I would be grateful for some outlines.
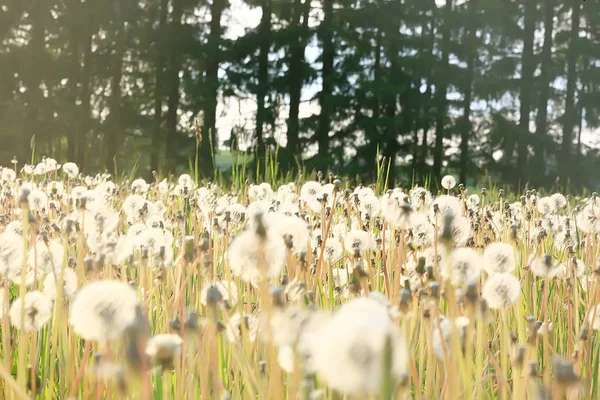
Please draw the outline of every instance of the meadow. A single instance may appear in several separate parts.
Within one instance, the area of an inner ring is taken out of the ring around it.
[[[540,192],[506,193],[501,189],[470,191],[449,175],[430,185],[441,190],[418,187],[386,189],[384,174],[373,185],[353,187],[331,175],[298,176],[285,183],[269,179],[251,184],[238,174],[233,184],[202,183],[188,174],[165,179],[118,178],[105,174],[83,176],[76,165],[45,158],[34,165],[11,165],[0,168],[0,333],[0,399],[547,399],[595,399],[599,397],[600,348],[596,332],[600,327],[598,271],[600,199],[595,193],[585,197]]]

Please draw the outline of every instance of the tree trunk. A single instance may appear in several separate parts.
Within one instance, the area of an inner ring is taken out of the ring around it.
[[[121,82],[123,75],[123,60],[125,49],[125,26],[118,11],[115,20],[115,31],[114,33],[116,46],[112,61],[111,72],[111,90],[109,100],[110,115],[107,118],[107,123],[105,139],[106,143],[105,166],[109,171],[113,171],[118,158],[119,146],[121,139],[119,134],[122,130],[121,103]]]
[[[154,125],[152,135],[152,148],[150,166],[152,171],[159,171],[159,157],[160,157],[162,129],[161,130],[162,120],[163,90],[164,71],[166,62],[165,55],[165,42],[163,36],[165,32],[165,28],[168,10],[168,0],[162,0],[159,5],[158,28],[155,34],[155,45],[156,57],[155,61],[156,65],[155,76],[154,101]]]
[[[541,67],[539,101],[540,101],[538,111],[536,117],[536,143],[534,159],[534,165],[537,166],[535,174],[536,181],[534,183],[538,184],[544,180],[545,170],[544,162],[545,158],[545,145],[547,133],[548,120],[547,122],[548,109],[547,111],[549,97],[552,62],[553,33],[555,0],[545,0],[545,6],[544,29],[544,39],[541,57]]]
[[[81,78],[80,74],[81,70],[80,61],[80,41],[82,37],[82,28],[80,20],[80,0],[70,2],[71,11],[76,17],[71,28],[71,37],[70,48],[71,54],[68,85],[68,89],[69,103],[76,104],[78,92],[78,84]],[[67,147],[67,158],[70,162],[76,159],[77,151],[78,137],[81,126],[81,119],[76,111],[71,117],[68,128]]]
[[[515,183],[517,188],[525,183],[528,178],[527,173],[528,145],[530,133],[529,125],[530,121],[531,105],[533,86],[532,84],[534,71],[536,66],[533,51],[535,26],[536,0],[524,0],[524,26],[523,51],[520,88],[520,109],[519,132],[517,142],[517,159],[515,179]]]
[[[318,153],[319,163],[323,165],[327,165],[330,141],[329,134],[333,109],[332,101],[335,47],[334,49],[333,34],[334,30],[333,23],[333,4],[334,0],[323,0],[323,21],[319,28],[319,35],[323,46],[322,55],[322,69],[321,73],[322,83],[322,89],[319,95],[320,112],[316,134],[318,146]]]
[[[91,114],[91,92],[92,66],[92,35],[90,32],[86,39],[83,57],[83,65],[81,81],[81,118],[81,129],[78,133],[76,145],[76,161],[81,171],[83,171],[85,167],[85,139],[90,130]]]
[[[577,81],[578,42],[580,26],[580,14],[581,2],[578,0],[571,0],[572,5],[571,26],[569,45],[567,56],[567,84],[563,130],[561,170],[561,176],[566,179],[571,171],[570,165],[572,149],[573,133],[577,118],[577,111],[574,99]]]
[[[266,122],[267,110],[265,107],[265,99],[268,93],[269,79],[268,73],[269,63],[268,57],[270,52],[271,38],[272,2],[272,0],[263,0],[262,7],[262,15],[258,30],[260,43],[258,73],[257,102],[256,130],[257,162],[264,162],[265,147],[264,132],[264,126]]]
[[[200,163],[199,168],[203,176],[209,178],[213,178],[214,166],[213,155],[216,149],[217,142],[216,127],[216,115],[217,111],[219,82],[218,73],[221,60],[220,43],[222,33],[221,18],[226,5],[225,0],[213,0],[210,10],[211,14],[210,31],[207,44],[207,54],[206,77],[206,100],[204,112],[204,118],[202,130],[202,140],[200,144],[199,155]]]
[[[443,142],[445,135],[445,125],[447,117],[447,102],[448,78],[448,70],[450,50],[450,21],[453,5],[453,0],[446,0],[446,4],[444,8],[442,28],[441,51],[442,53],[439,68],[436,74],[436,86],[434,102],[436,106],[436,118],[435,122],[436,128],[435,137],[433,170],[432,171],[433,177],[437,182],[441,177],[441,172],[444,153]]]
[[[43,80],[43,68],[39,67],[45,62],[46,26],[46,15],[48,11],[45,6],[45,2],[38,2],[31,8],[30,17],[32,26],[31,31],[31,38],[27,50],[30,62],[28,67],[26,67],[27,73],[26,81],[27,89],[27,118],[25,122],[25,132],[22,136],[22,161],[31,162],[31,144],[32,136],[36,134],[37,148],[39,151],[40,145],[40,133],[44,132],[42,125],[42,116],[40,115],[45,108],[43,95],[40,86]]]
[[[469,24],[465,43],[467,56],[467,69],[466,80],[464,90],[463,109],[463,113],[460,124],[461,130],[460,157],[460,163],[459,182],[466,184],[468,171],[469,157],[469,139],[471,135],[472,125],[470,120],[471,110],[471,104],[473,100],[473,86],[476,54],[477,50],[476,35],[477,29],[476,25],[477,17],[477,0],[472,0],[468,3],[469,13]]]
[[[299,112],[302,88],[304,82],[305,56],[305,51],[307,40],[306,36],[308,28],[308,20],[310,8],[310,0],[305,0],[304,3],[300,0],[295,0],[293,15],[291,26],[295,27],[297,34],[297,38],[293,40],[290,48],[289,71],[288,75],[289,79],[290,110],[287,125],[287,147],[290,154],[299,159],[301,158],[301,153],[299,143]],[[294,160],[284,160],[288,165],[285,167],[292,167]],[[302,17],[302,25],[299,24]]]
[[[168,63],[165,80],[167,84],[167,104],[168,108],[165,115],[165,125],[166,133],[165,138],[166,142],[165,146],[168,172],[174,173],[178,162],[178,150],[179,140],[177,126],[177,113],[179,105],[180,95],[179,91],[180,87],[180,81],[179,74],[182,64],[182,59],[180,47],[178,42],[182,27],[181,20],[183,12],[182,0],[173,0],[172,3],[170,35],[169,43],[170,47]]]
[[[422,135],[420,141],[415,170],[416,170],[416,178],[420,181],[425,175],[426,160],[428,155],[428,134],[431,127],[430,118],[430,114],[432,110],[431,104],[432,100],[432,74],[431,69],[429,69],[426,78],[426,90],[422,97],[421,105],[420,130],[422,131]],[[428,57],[428,65],[432,65],[435,63],[435,59],[433,55],[433,51],[435,42],[435,27],[434,22],[432,22],[429,34],[427,59]],[[422,28],[425,29],[425,24]]]

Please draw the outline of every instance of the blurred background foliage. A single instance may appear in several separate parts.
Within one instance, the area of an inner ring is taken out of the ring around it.
[[[275,152],[280,171],[294,173],[300,168],[358,177],[366,182],[376,179],[378,165],[389,169],[389,185],[419,183],[451,173],[470,184],[493,178],[496,182],[516,187],[565,185],[595,189],[599,186],[600,70],[600,2],[575,0],[61,0],[0,0],[0,164],[7,165],[15,155],[21,164],[31,160],[33,142],[36,154],[77,162],[85,172],[125,170],[138,166],[140,174],[181,172],[197,161],[200,176],[210,179],[217,170],[227,174],[239,151],[248,153],[247,162],[264,161],[266,154]]]

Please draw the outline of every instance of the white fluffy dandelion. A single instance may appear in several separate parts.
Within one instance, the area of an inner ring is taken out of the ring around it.
[[[78,280],[76,275],[74,271],[68,267],[63,270],[63,293],[62,291],[63,298],[71,298],[75,293],[77,289]],[[58,286],[60,279],[60,271],[56,271],[56,275],[52,272],[47,273],[43,286],[43,290],[46,295],[54,301],[57,297],[57,292]]]
[[[478,281],[480,276],[482,260],[481,256],[474,250],[470,248],[458,248],[453,251],[450,260],[444,261],[444,267],[442,270],[442,276],[446,279],[450,279],[452,284],[457,287],[464,286]]]
[[[561,272],[561,268],[559,264],[554,260],[552,256],[548,254],[549,255],[537,256],[531,255],[529,265],[533,274],[538,277],[545,278],[554,278]]]
[[[103,280],[90,283],[80,289],[76,294],[71,306],[69,317],[69,322],[76,333],[86,340],[113,340],[120,337],[125,330],[133,323],[136,317],[136,308],[140,305],[135,290],[129,285],[117,280]]]
[[[278,234],[268,233],[263,240],[256,232],[250,230],[246,230],[232,240],[228,250],[228,257],[230,266],[234,274],[245,281],[258,282],[262,276],[267,279],[278,277],[280,273],[284,262],[286,253],[285,242]]]
[[[238,299],[238,291],[235,282],[229,281],[215,281],[204,285],[200,293],[200,298],[201,304],[206,305],[207,303],[209,290],[214,289],[218,290],[221,298],[220,300],[224,302],[228,302],[232,306],[236,304]]]
[[[521,293],[520,282],[516,277],[509,273],[498,273],[489,277],[484,283],[482,291],[482,295],[491,309],[502,309],[510,307],[516,303]]]
[[[76,163],[70,162],[66,162],[62,167],[63,172],[69,177],[69,178],[74,179],[79,175],[79,168]]]
[[[353,253],[355,248],[358,248],[360,253],[363,254],[368,251],[374,249],[374,243],[373,239],[369,233],[358,229],[354,229],[347,233],[344,239],[344,246],[347,252]]]
[[[387,340],[391,340],[392,358],[392,374],[397,377],[405,373],[408,360],[407,347],[398,327],[390,320],[387,308],[374,300],[366,298],[359,298],[351,301],[343,305],[324,326],[310,335],[308,341],[311,347],[311,360],[317,374],[333,389],[343,393],[360,396],[375,392],[379,389],[383,375],[383,358]]]
[[[507,243],[495,242],[486,247],[483,254],[483,267],[488,274],[512,272],[515,268],[515,262],[514,247]]]
[[[24,249],[23,238],[19,235],[7,229],[4,233],[0,234],[0,275],[5,275],[12,271],[20,270],[23,266],[23,258]]]
[[[451,175],[447,175],[443,177],[441,181],[441,184],[444,189],[449,190],[453,189],[456,185],[456,179]]]
[[[52,302],[48,296],[41,292],[37,291],[32,291],[25,294],[24,299],[16,298],[11,305],[9,314],[11,325],[20,330],[24,330],[29,332],[39,330],[50,320],[52,313]]]

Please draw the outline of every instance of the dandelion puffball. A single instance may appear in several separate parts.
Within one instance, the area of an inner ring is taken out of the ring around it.
[[[484,283],[482,291],[482,297],[487,301],[488,305],[491,309],[502,309],[510,307],[516,303],[520,295],[521,291],[520,282],[516,277],[509,273],[499,273],[491,276]]]
[[[228,250],[228,255],[229,263],[233,273],[238,277],[246,281],[257,282],[262,278],[268,279],[277,277],[280,273],[284,263],[286,252],[285,242],[279,235],[272,233],[267,233],[264,238],[252,230],[246,230],[232,240]]]
[[[358,298],[343,305],[324,326],[309,335],[308,339],[312,364],[319,377],[333,389],[346,394],[363,395],[376,392],[379,388],[383,377],[384,355],[387,340],[390,339],[392,350],[392,374],[397,377],[405,372],[408,359],[407,347],[398,327],[390,319],[387,308],[376,301],[368,298]]]
[[[63,289],[62,294],[63,298],[68,298],[72,297],[77,289],[77,277],[74,271],[68,267],[63,270]],[[44,288],[43,290],[46,295],[53,300],[57,299],[57,294],[58,284],[60,280],[60,271],[56,271],[56,276],[53,272],[47,273],[43,286]]]
[[[164,368],[168,368],[172,367],[173,359],[180,354],[183,341],[179,335],[175,334],[160,334],[150,338],[147,343],[145,351],[148,356],[155,358],[158,363]]]
[[[347,233],[344,239],[344,246],[347,252],[351,254],[354,252],[354,249],[358,249],[361,254],[363,254],[369,250],[374,250],[374,241],[369,233],[359,229],[354,229]]]
[[[114,280],[100,280],[88,284],[80,289],[76,294],[71,306],[69,317],[69,322],[76,333],[86,340],[113,340],[120,337],[127,328],[132,325],[136,317],[136,310],[139,304],[135,290],[129,285],[123,282]]]
[[[488,274],[512,272],[515,268],[515,256],[514,252],[515,250],[513,246],[507,243],[495,242],[486,247],[483,254],[483,267]]]
[[[52,313],[52,302],[48,296],[41,292],[37,291],[32,291],[25,294],[23,298],[17,297],[12,304],[9,311],[11,325],[18,329],[30,332],[39,330],[50,320]]]
[[[449,175],[447,175],[443,177],[441,181],[441,184],[444,189],[449,190],[453,189],[456,185],[456,180],[453,176]]]

